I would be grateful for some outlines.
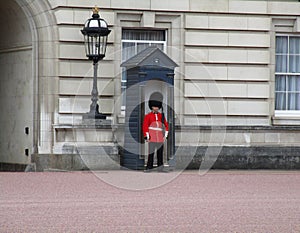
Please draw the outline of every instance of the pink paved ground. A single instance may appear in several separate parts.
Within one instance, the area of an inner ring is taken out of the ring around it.
[[[103,182],[98,176],[90,172],[33,173],[0,173],[0,232],[133,232],[278,232],[282,233],[295,232],[300,232],[300,172],[264,171],[214,171],[202,176],[195,172],[184,172],[168,183],[149,190],[139,191],[125,190]],[[110,171],[105,175],[122,178],[126,177],[126,171]],[[150,177],[157,180],[170,174],[146,174]],[[137,177],[146,175],[137,171],[133,174]]]

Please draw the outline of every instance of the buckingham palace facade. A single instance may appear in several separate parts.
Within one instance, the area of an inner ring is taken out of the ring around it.
[[[268,168],[293,169],[300,168],[300,1],[196,0],[174,0],[170,1],[146,0],[13,0],[0,2],[2,36],[0,40],[1,96],[0,101],[1,111],[0,169],[24,169],[30,165],[36,170],[56,169],[77,170],[88,168],[103,169],[118,168],[122,157],[126,116],[126,98],[127,78],[122,63],[150,46],[156,46],[177,64],[174,77],[174,99],[176,160],[178,167],[198,168],[205,163],[214,168]],[[107,116],[106,123],[88,124],[82,120],[82,115],[88,111],[91,99],[93,72],[92,62],[87,59],[81,31],[86,20],[90,18],[94,6],[100,7],[100,15],[108,24],[110,31],[105,58],[99,62],[98,81],[100,111]],[[93,154],[110,156],[99,161]]]

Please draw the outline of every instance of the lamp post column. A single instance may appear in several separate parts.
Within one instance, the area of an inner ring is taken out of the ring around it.
[[[94,69],[93,84],[93,86],[91,94],[92,98],[91,97],[92,102],[90,105],[90,110],[88,113],[84,114],[83,119],[106,119],[106,116],[99,112],[99,106],[98,101],[99,99],[98,94],[99,96],[97,81],[98,64],[99,63],[94,61],[93,65]]]
[[[107,38],[111,30],[108,29],[107,23],[104,19],[100,18],[99,10],[96,6],[93,10],[93,14],[91,18],[87,20],[84,27],[81,31],[84,36],[85,44],[86,54],[89,59],[93,61],[94,72],[93,81],[93,88],[91,93],[92,97],[91,98],[92,102],[90,105],[90,111],[83,115],[83,119],[106,119],[105,115],[99,112],[99,106],[98,102],[99,96],[98,90],[97,81],[98,61],[102,60],[105,56],[106,49],[107,43]]]
[[[98,93],[97,78],[98,64],[99,63],[95,62],[93,64],[94,71],[93,82],[93,88],[91,94],[92,96],[91,101],[92,99],[92,103],[90,107],[90,112],[94,112],[96,116],[97,113],[99,113],[99,107],[98,102],[97,104],[99,98],[98,97]]]

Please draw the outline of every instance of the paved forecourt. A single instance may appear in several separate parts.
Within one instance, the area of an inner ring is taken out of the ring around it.
[[[0,173],[0,232],[136,232],[263,232],[300,232],[300,171],[254,171],[212,171],[201,174],[197,171],[192,171],[164,173],[147,173],[127,171],[75,172],[15,173]]]

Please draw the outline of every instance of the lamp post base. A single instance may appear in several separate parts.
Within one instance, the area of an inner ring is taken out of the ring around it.
[[[89,112],[85,114],[82,116],[83,121],[84,120],[99,119],[106,119],[106,116],[101,113],[97,112],[99,113],[95,112],[97,113],[93,112]]]
[[[95,114],[94,112],[88,112],[82,116],[82,122],[84,125],[95,126],[104,126],[111,125],[111,120],[107,120],[106,117],[106,116],[99,112]]]
[[[97,98],[98,100],[97,95],[96,97],[92,97],[92,104],[90,106],[90,111],[84,114],[82,118],[84,120],[88,120],[95,119],[93,120],[98,119],[105,120],[106,118],[107,117],[103,114],[99,112],[99,105],[97,103]]]

